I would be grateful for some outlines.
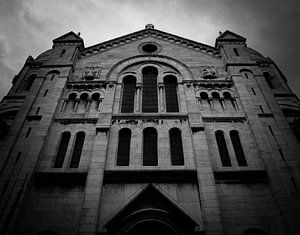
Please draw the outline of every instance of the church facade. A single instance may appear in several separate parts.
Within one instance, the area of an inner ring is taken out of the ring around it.
[[[0,234],[216,234],[299,234],[300,220],[300,164],[300,102],[287,85],[287,80],[273,61],[247,46],[245,38],[229,31],[219,34],[213,47],[161,31],[148,24],[145,29],[96,45],[85,47],[82,37],[72,32],[53,40],[53,48],[33,59],[30,55],[19,74],[14,77],[12,88],[0,103],[0,198]]]

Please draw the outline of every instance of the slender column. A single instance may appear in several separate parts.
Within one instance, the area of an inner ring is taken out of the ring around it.
[[[222,97],[220,97],[220,102],[223,110],[227,109],[225,107],[225,105],[224,98]]]
[[[160,107],[160,111],[163,112],[165,111],[165,104],[164,89],[164,84],[162,83],[160,83],[158,84],[159,88],[159,95]]]
[[[141,92],[141,83],[137,83],[136,86],[136,90],[135,105],[135,112],[140,112],[140,108]]]
[[[73,107],[73,112],[76,112],[79,104],[80,103],[80,99],[75,99],[74,101],[75,103]]]

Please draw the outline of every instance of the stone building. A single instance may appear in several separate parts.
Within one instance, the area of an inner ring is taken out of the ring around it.
[[[245,38],[229,31],[220,34],[216,39],[215,46],[210,46],[154,29],[150,23],[145,29],[86,48],[81,37],[71,32],[53,40],[53,47],[34,59],[29,56],[19,74],[14,77],[12,88],[0,103],[0,161],[1,173],[0,226],[1,234],[224,234],[299,234],[300,177],[299,160],[300,102],[287,85],[287,80],[273,61],[247,46]]]

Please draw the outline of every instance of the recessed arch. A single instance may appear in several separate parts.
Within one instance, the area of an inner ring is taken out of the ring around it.
[[[146,55],[138,55],[140,56],[136,56],[125,59],[115,64],[108,73],[107,76],[107,80],[110,81],[115,81],[124,70],[129,67],[135,65],[133,64],[146,63],[156,63],[163,64],[167,65],[171,67],[182,76],[182,79],[188,80],[192,80],[194,79],[192,73],[188,67],[188,66],[178,60],[175,59],[171,57],[160,55],[156,55],[154,56],[150,55],[144,56]],[[177,82],[181,82],[181,79],[180,81]]]

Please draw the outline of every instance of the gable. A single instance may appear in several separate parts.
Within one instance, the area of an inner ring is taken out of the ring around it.
[[[149,28],[130,34],[114,39],[86,48],[81,51],[80,57],[84,57],[101,52],[124,45],[137,41],[147,38],[147,37],[166,42],[182,47],[192,50],[208,54],[213,56],[220,57],[220,53],[218,49],[214,47],[200,43],[171,34],[151,28]]]
[[[73,42],[77,41],[79,42],[83,42],[83,39],[72,31],[59,37],[53,40],[54,43],[61,42]]]

